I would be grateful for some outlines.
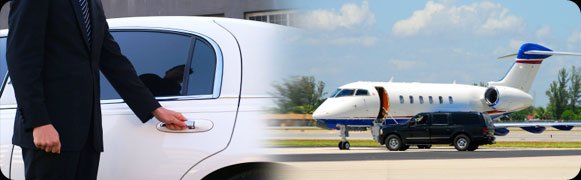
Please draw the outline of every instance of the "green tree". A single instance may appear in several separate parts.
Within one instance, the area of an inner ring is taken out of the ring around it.
[[[326,94],[323,92],[325,85],[325,83],[321,81],[316,81],[314,77],[310,76],[298,76],[285,80],[279,84],[274,84],[275,91],[275,95],[278,97],[276,101],[277,106],[276,111],[279,113],[311,113],[324,101],[323,96]]]
[[[561,116],[561,118],[565,120],[570,120],[568,121],[575,119],[575,113],[571,110],[567,110],[563,112]]]
[[[565,68],[563,68],[559,71],[557,80],[552,82],[548,91],[546,91],[546,95],[548,96],[550,101],[547,109],[551,110],[551,114],[553,115],[553,118],[560,119],[562,114],[566,109],[568,105],[569,95],[568,96],[567,86],[569,79],[568,74]]]
[[[509,115],[511,120],[514,121],[522,121],[526,119],[528,115],[534,114],[533,113],[534,107],[531,106],[527,108],[513,113]]]
[[[543,119],[547,119],[548,117],[548,115],[545,109],[546,108],[540,107],[536,107],[535,109],[534,107],[533,113],[536,119],[537,118],[543,120]]]
[[[577,113],[577,107],[581,102],[581,71],[580,71],[574,66],[572,66],[571,71],[570,78],[569,92],[568,90],[570,104],[569,102],[569,108],[574,115],[576,111]]]

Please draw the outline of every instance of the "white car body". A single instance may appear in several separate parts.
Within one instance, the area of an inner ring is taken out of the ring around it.
[[[174,133],[157,130],[159,121],[152,119],[143,125],[139,120],[121,99],[111,99],[101,100],[105,150],[101,155],[98,179],[201,179],[214,172],[228,173],[228,167],[261,164],[271,162],[270,158],[265,156],[262,146],[264,123],[263,113],[272,105],[273,98],[268,95],[273,76],[269,76],[274,70],[272,64],[277,52],[271,50],[287,28],[280,26],[259,22],[222,18],[194,17],[179,17],[139,17],[112,19],[108,20],[111,32],[135,32],[180,34],[204,40],[214,49],[216,60],[212,93],[201,95],[185,95],[157,98],[164,107],[183,113],[190,120],[196,121],[200,124],[206,123],[210,125],[207,131],[190,133]],[[3,82],[4,89],[0,101],[0,168],[6,175],[10,174],[12,179],[23,179],[24,169],[20,148],[11,144],[16,103],[11,84]],[[193,38],[187,62],[194,61],[194,40]],[[7,29],[0,32],[0,39],[7,37]],[[120,43],[122,50],[127,47]]]

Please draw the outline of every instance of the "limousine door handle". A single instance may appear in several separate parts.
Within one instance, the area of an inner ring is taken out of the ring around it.
[[[167,128],[166,124],[162,122],[158,123],[157,127],[157,130],[164,132],[171,133],[196,133],[205,132],[210,130],[214,127],[212,121],[207,120],[203,119],[191,119],[193,120],[189,120],[185,121],[187,128],[183,130],[172,130],[168,128]]]

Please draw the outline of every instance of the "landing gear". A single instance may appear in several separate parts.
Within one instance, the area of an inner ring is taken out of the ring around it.
[[[350,148],[350,143],[347,141],[343,142],[342,140],[341,142],[339,142],[338,146],[340,150],[349,150]]]
[[[346,125],[338,125],[340,129],[340,132],[341,142],[339,142],[338,147],[341,150],[349,150],[350,148],[350,144],[347,140],[347,137],[349,137],[349,133],[348,129]]]

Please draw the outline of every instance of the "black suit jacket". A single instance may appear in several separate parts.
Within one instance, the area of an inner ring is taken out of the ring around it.
[[[59,133],[63,151],[76,151],[81,149],[88,138],[94,138],[94,146],[96,150],[103,151],[102,128],[100,106],[100,95],[99,70],[104,74],[125,101],[141,120],[145,122],[152,118],[152,111],[160,106],[151,93],[138,78],[134,69],[128,59],[121,54],[119,47],[109,32],[106,20],[100,0],[89,0],[92,24],[92,40],[90,44],[81,25],[81,17],[80,8],[75,0],[12,0],[9,18],[9,32],[7,44],[7,61],[9,72],[14,89],[18,106],[14,127],[13,144],[26,148],[34,148],[32,132],[33,128],[51,123]],[[88,134],[91,126],[93,134]]]

